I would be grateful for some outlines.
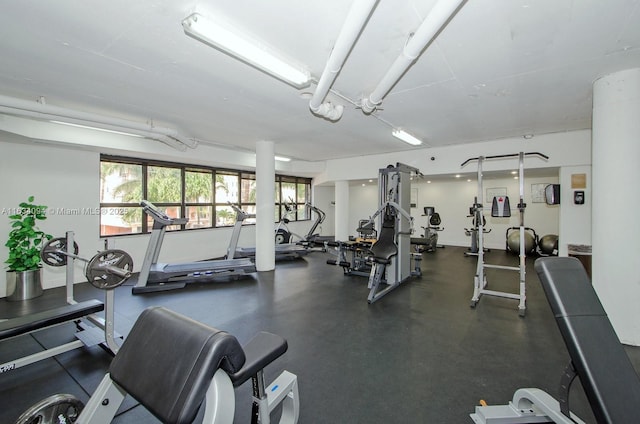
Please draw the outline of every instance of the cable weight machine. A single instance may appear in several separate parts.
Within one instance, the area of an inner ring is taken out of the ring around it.
[[[413,232],[413,219],[410,214],[411,175],[421,175],[419,169],[400,163],[379,170],[378,187],[378,199],[379,207],[366,224],[373,223],[378,218],[378,239],[370,249],[370,255],[367,259],[372,265],[369,277],[368,287],[370,291],[368,298],[368,304],[373,303],[412,277],[421,275],[420,263],[421,259],[421,253],[412,253],[410,239]],[[411,264],[412,258],[415,266],[412,271]],[[383,283],[385,288],[379,288]]]
[[[526,287],[525,283],[526,267],[525,234],[524,214],[526,207],[524,200],[524,158],[528,156],[535,156],[548,161],[548,156],[538,152],[520,152],[513,154],[482,156],[468,159],[461,164],[462,168],[470,162],[477,161],[478,166],[477,170],[478,192],[477,199],[474,205],[477,214],[481,217],[483,209],[483,173],[482,169],[484,160],[513,158],[518,157],[519,169],[518,175],[519,181],[519,202],[517,206],[519,213],[519,236],[520,242],[518,266],[511,266],[488,264],[484,263],[484,247],[483,232],[484,223],[482,219],[477,221],[478,228],[477,235],[478,239],[477,266],[474,278],[474,293],[469,307],[475,308],[482,295],[495,296],[518,300],[519,316],[524,317],[526,312]],[[519,275],[519,293],[504,292],[487,289],[487,279],[485,270],[488,268],[517,271]],[[507,207],[499,212],[492,206],[492,216],[503,217],[510,216],[510,211]]]

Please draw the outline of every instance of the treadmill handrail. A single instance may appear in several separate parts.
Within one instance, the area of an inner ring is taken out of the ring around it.
[[[150,216],[151,216],[154,222],[162,224],[162,226],[175,225],[183,225],[189,222],[189,218],[172,218],[160,211],[159,208],[152,203],[146,200],[141,200],[140,204],[145,212]]]

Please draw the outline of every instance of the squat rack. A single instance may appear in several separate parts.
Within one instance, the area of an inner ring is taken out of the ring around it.
[[[526,204],[524,200],[524,157],[529,156],[535,156],[548,161],[548,156],[539,152],[518,152],[520,153],[486,156],[481,156],[468,159],[461,164],[461,168],[473,161],[477,161],[478,165],[477,175],[478,185],[478,194],[475,206],[480,217],[482,217],[483,205],[483,184],[482,165],[485,160],[519,157],[519,202],[517,206],[519,213],[519,237],[520,241],[519,252],[519,267],[488,264],[484,263],[483,232],[483,224],[482,219],[478,219],[478,258],[476,272],[474,279],[474,291],[470,306],[474,309],[482,295],[487,295],[508,298],[518,300],[519,316],[524,317],[526,309],[526,288],[525,284],[526,268],[525,236],[524,215]],[[486,289],[487,283],[485,268],[519,271],[519,293],[504,292]]]

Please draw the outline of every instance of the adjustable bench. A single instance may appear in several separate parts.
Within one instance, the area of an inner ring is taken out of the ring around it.
[[[583,422],[570,412],[568,399],[571,383],[577,375],[580,380],[598,423],[629,423],[638,422],[640,398],[640,380],[613,328],[601,304],[581,263],[576,258],[556,257],[536,259],[535,267],[568,350],[571,360],[562,379],[559,402],[539,389],[519,389],[508,406],[488,406],[476,407],[476,412],[470,416],[477,423],[496,423],[500,422],[521,423],[553,422],[574,424]]]
[[[15,318],[0,322],[0,340],[3,340],[60,324],[81,319],[104,310],[104,304],[97,300],[89,300],[87,301],[70,304],[24,316]],[[86,343],[80,340],[76,340],[71,342],[49,349],[15,360],[0,365],[0,373],[10,371],[30,364],[86,345]]]
[[[162,307],[150,307],[141,314],[112,363],[109,370],[81,413],[77,423],[110,423],[127,393],[133,397],[163,423],[192,423],[202,403],[205,407],[203,423],[232,423],[235,411],[235,400],[234,389],[251,378],[253,382],[253,396],[252,423],[269,424],[269,414],[277,405],[282,404],[281,424],[296,424],[299,413],[297,377],[285,370],[268,388],[264,387],[263,368],[287,351],[287,342],[282,337],[262,331],[243,347],[234,336],[186,317]]]

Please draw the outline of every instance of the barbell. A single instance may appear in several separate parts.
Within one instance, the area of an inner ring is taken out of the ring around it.
[[[68,257],[85,262],[85,275],[88,281],[94,286],[100,289],[112,289],[121,285],[130,278],[133,268],[133,261],[131,257],[127,252],[117,249],[110,249],[99,252],[90,259],[84,258],[78,255],[79,247],[74,241],[73,253],[69,252],[67,248],[67,239],[62,237],[52,239],[42,248],[40,256],[44,263],[50,266],[57,267],[66,266]]]

